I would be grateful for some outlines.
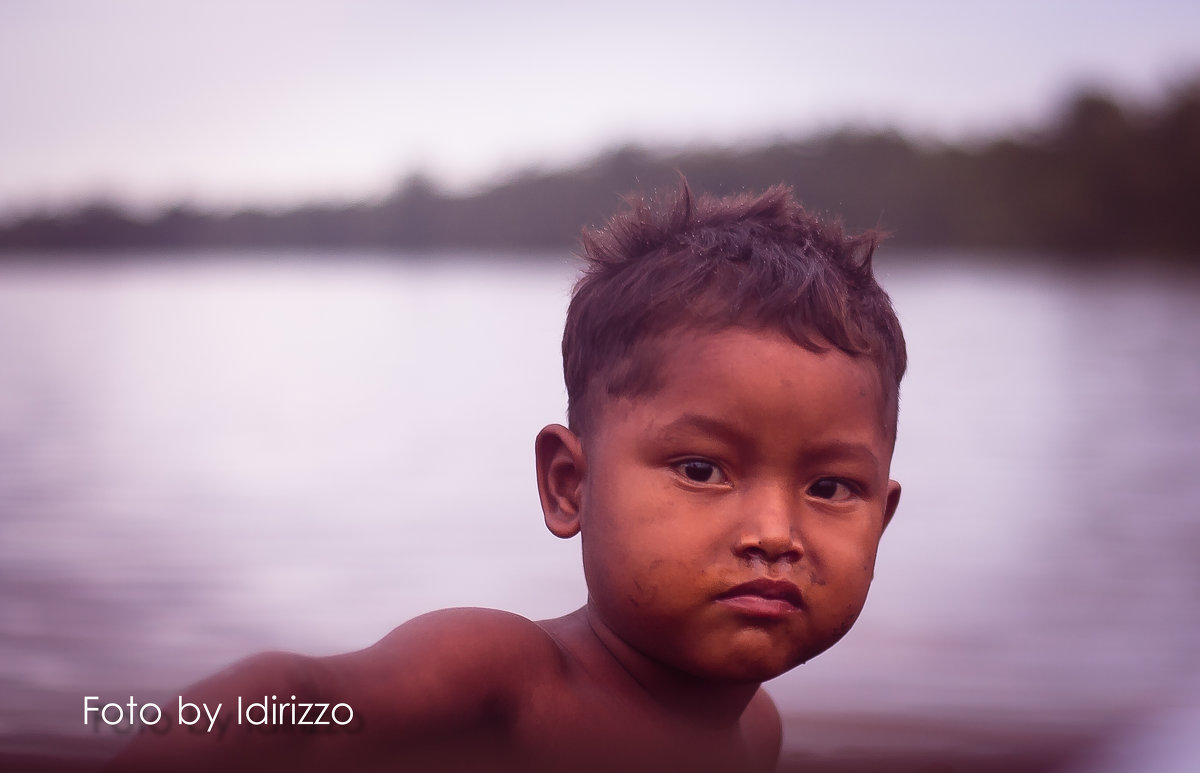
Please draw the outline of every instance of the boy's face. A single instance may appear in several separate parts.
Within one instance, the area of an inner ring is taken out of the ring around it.
[[[827,649],[849,630],[862,608],[872,577],[878,541],[899,500],[899,485],[889,479],[891,443],[880,420],[883,397],[874,367],[833,349],[818,355],[773,332],[734,328],[715,333],[684,333],[664,340],[665,355],[657,367],[660,389],[646,396],[610,399],[601,406],[583,446],[586,460],[578,511],[590,607],[617,636],[650,658],[707,679],[761,681],[782,673]]]

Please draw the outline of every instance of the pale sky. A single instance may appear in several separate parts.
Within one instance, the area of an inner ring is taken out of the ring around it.
[[[515,168],[568,165],[627,141],[658,147],[764,141],[846,124],[891,125],[926,135],[956,138],[1040,123],[1080,84],[1104,84],[1131,98],[1152,99],[1182,77],[1200,72],[1200,1],[967,2],[963,0],[800,2],[769,0],[665,2],[614,0],[593,3],[341,0],[0,0],[0,214],[103,195],[140,206],[189,201],[205,206],[286,205],[306,201],[379,197],[418,168],[457,189],[486,183]]]

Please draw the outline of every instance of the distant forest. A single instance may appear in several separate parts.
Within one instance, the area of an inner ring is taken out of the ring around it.
[[[891,234],[891,244],[912,247],[990,248],[1049,251],[1065,256],[1171,256],[1200,266],[1200,75],[1177,88],[1161,103],[1148,107],[1125,103],[1099,90],[1075,95],[1051,124],[1040,129],[974,143],[953,144],[916,140],[891,131],[843,130],[808,138],[753,147],[653,151],[631,146],[610,151],[577,168],[563,171],[526,171],[477,193],[456,196],[441,192],[433,181],[419,174],[405,179],[386,200],[355,204],[317,203],[286,211],[250,209],[221,215],[182,205],[140,219],[112,203],[96,202],[68,211],[37,213],[0,223],[0,251],[313,247],[418,250],[443,248],[564,249],[575,243],[582,224],[600,224],[619,204],[619,194],[675,184],[681,172],[696,190],[719,192],[761,189],[780,181],[791,184],[809,209],[839,214],[852,230],[880,226]]]

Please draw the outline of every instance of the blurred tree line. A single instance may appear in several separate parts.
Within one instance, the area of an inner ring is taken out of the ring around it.
[[[631,146],[611,151],[574,170],[524,172],[481,192],[457,196],[441,193],[431,180],[418,174],[407,179],[384,201],[355,204],[316,204],[286,211],[247,210],[218,215],[181,204],[148,218],[137,218],[113,204],[97,202],[69,211],[28,215],[0,225],[0,250],[328,247],[373,247],[389,249],[471,248],[563,248],[575,243],[581,224],[599,224],[618,206],[618,193],[672,185],[682,172],[696,190],[719,192],[761,189],[781,181],[792,185],[809,209],[838,213],[853,230],[878,226],[891,233],[893,245],[1044,250],[1067,255],[1167,255],[1200,258],[1200,75],[1174,89],[1166,100],[1150,108],[1124,104],[1100,90],[1077,94],[1047,128],[1019,135],[960,145],[914,140],[898,133],[848,130],[760,147],[653,152]]]

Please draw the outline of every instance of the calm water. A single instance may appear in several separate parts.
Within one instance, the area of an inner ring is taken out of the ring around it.
[[[541,525],[532,468],[533,434],[565,413],[557,341],[575,267],[561,260],[527,264],[470,256],[397,262],[378,255],[219,255],[173,264],[131,260],[103,266],[0,266],[0,749],[30,743],[35,734],[79,734],[81,695],[153,698],[252,651],[276,647],[324,654],[366,646],[408,617],[444,606],[495,606],[537,618],[564,614],[585,599],[576,543],[556,540]],[[911,355],[893,475],[905,485],[899,515],[883,541],[875,589],[857,628],[835,649],[774,683],[773,694],[787,714],[960,717],[1014,724],[1096,726],[1124,713],[1196,698],[1200,691],[1200,280],[1130,271],[1086,275],[1045,271],[1005,259],[913,264],[884,256],[881,272],[906,328]]]

